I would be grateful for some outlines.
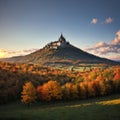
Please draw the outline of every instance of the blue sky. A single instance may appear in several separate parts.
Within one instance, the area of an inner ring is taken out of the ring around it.
[[[64,36],[71,44],[82,49],[94,54],[112,59],[120,59],[120,20],[120,14],[119,16],[120,9],[119,4],[120,6],[120,0],[0,0],[0,57],[6,57],[27,54],[43,47],[48,43],[52,41],[56,41],[59,37],[62,32]]]

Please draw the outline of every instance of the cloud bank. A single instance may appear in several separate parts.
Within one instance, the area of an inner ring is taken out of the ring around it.
[[[120,30],[116,33],[116,37],[109,43],[103,42],[102,41],[97,43],[97,44],[91,47],[86,48],[85,51],[91,52],[97,55],[101,55],[105,56],[106,55],[110,55],[111,59],[113,54],[113,60],[114,58],[120,59]],[[119,55],[119,58],[118,57]]]

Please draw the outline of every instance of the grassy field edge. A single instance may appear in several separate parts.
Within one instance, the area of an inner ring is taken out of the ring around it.
[[[114,120],[119,120],[120,116],[120,95],[118,94],[116,95],[112,95],[104,97],[97,98],[85,100],[75,101],[63,102],[45,103],[36,103],[32,105],[29,107],[25,105],[24,105],[19,101],[15,102],[0,106],[0,120],[10,119],[12,120],[16,119],[17,120],[24,120],[22,119],[31,120],[53,120],[74,120],[72,119],[79,120]]]

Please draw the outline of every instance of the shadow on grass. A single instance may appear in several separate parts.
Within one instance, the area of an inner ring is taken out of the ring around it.
[[[0,120],[74,120],[113,120],[119,120],[120,118],[120,95],[113,95],[111,96],[104,97],[97,99],[99,98],[94,99],[78,101],[64,102],[64,103],[62,102],[45,104],[37,103],[29,108],[20,103],[14,103],[0,107]]]

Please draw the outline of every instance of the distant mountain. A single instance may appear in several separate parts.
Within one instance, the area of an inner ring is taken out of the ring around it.
[[[0,58],[0,61],[9,62],[17,62],[23,58],[25,56],[14,56],[16,57],[4,58]]]
[[[115,60],[115,61],[120,63],[120,60]]]
[[[16,57],[10,59],[12,60],[8,59],[6,60],[8,61],[15,62],[30,63],[41,64],[45,65],[56,64],[66,64],[70,65],[82,63],[103,63],[112,64],[116,64],[117,62],[107,59],[96,56],[92,54],[86,52],[72,45],[68,42],[66,40],[63,36],[62,34],[59,39],[57,40],[58,41],[52,42],[48,44],[44,47],[43,48],[36,51],[23,57],[24,56]]]

